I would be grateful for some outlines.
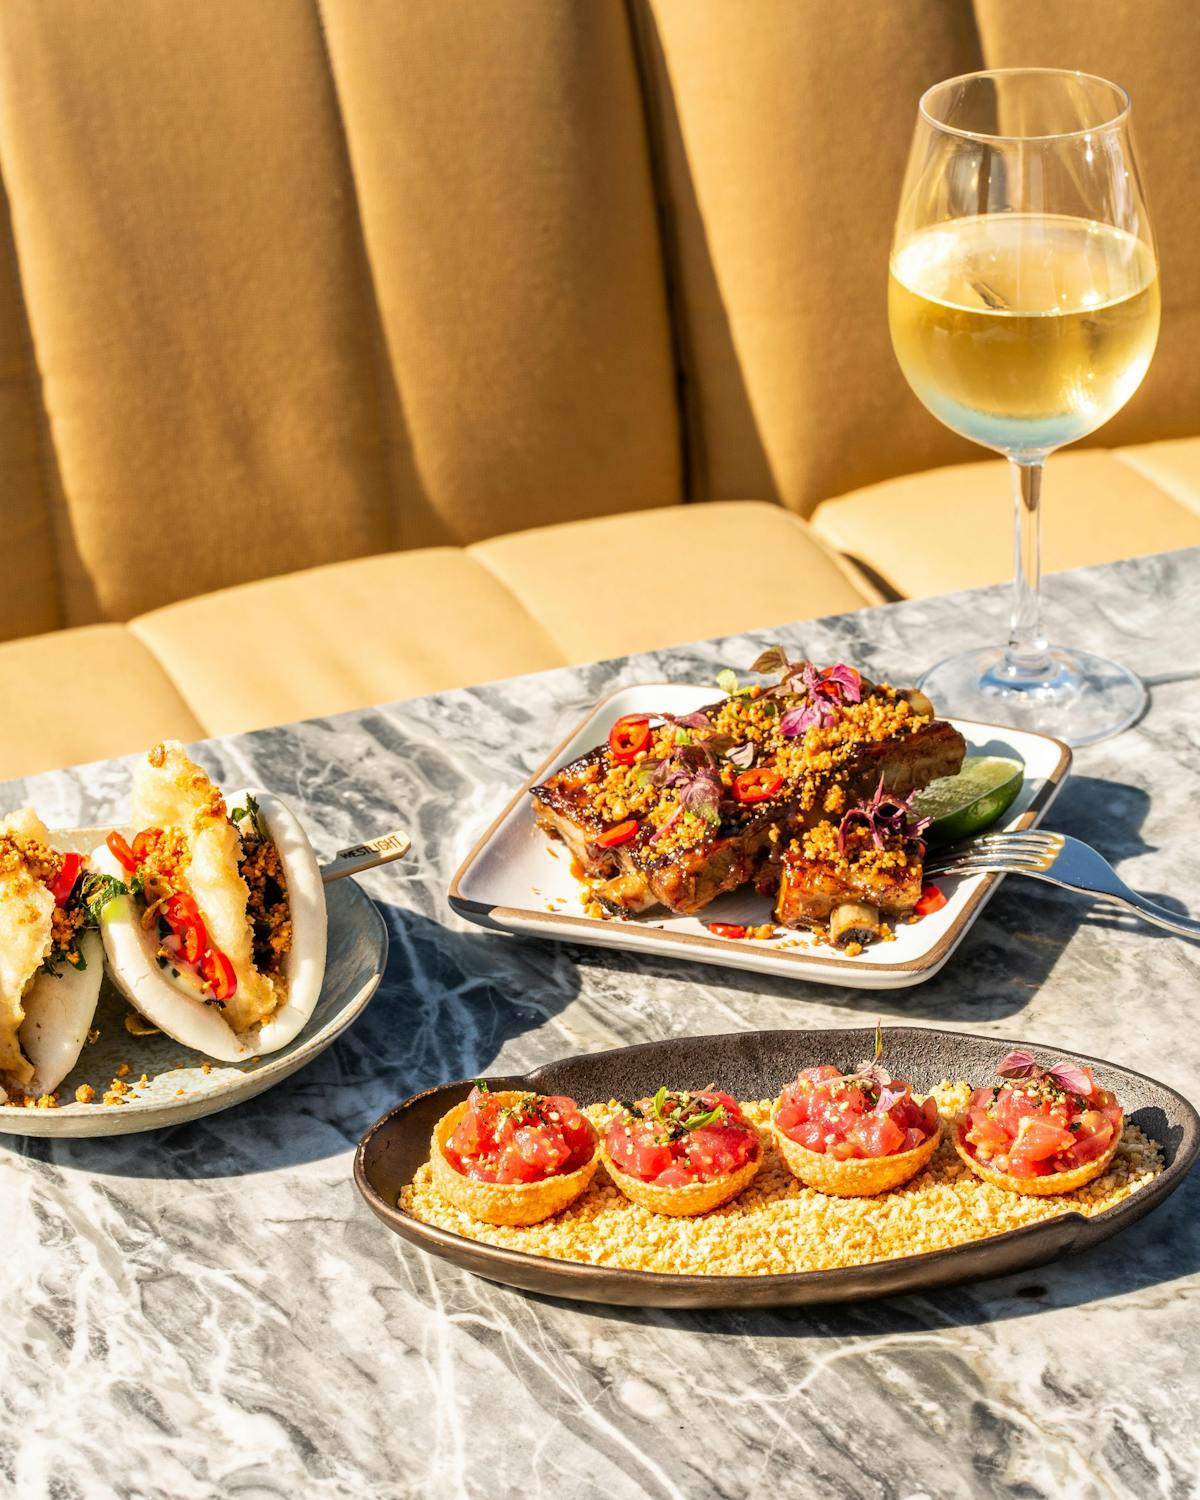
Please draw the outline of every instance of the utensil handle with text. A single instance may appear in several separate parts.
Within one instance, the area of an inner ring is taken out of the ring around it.
[[[406,833],[398,829],[379,837],[339,850],[334,859],[319,868],[324,883],[328,883],[401,858],[410,850],[411,842]]]

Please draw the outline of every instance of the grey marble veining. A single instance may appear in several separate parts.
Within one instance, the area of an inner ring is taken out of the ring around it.
[[[690,646],[208,743],[199,754],[224,781],[268,785],[303,813],[320,853],[403,822],[415,840],[411,859],[363,878],[387,919],[393,945],[385,984],[359,1024],[328,1053],[271,1092],[223,1115],[142,1138],[1,1145],[0,1489],[19,1497],[391,1496],[658,1497],[828,1496],[947,1500],[979,1496],[1184,1497],[1200,1493],[1200,1179],[1189,1183],[1162,1210],[1096,1251],[1019,1277],[888,1303],[740,1316],[597,1309],[526,1296],[471,1279],[398,1244],[361,1207],[349,1178],[352,1149],[363,1129],[399,1097],[445,1078],[522,1069],[563,1054],[669,1035],[744,1028],[905,1020],[983,1030],[1110,1056],[1200,1096],[1200,947],[1098,912],[1034,882],[1007,881],[943,974],[912,991],[866,994],[487,934],[451,916],[443,892],[459,859],[518,783],[598,696],[623,682],[711,678],[719,666],[748,664],[765,636]],[[1082,751],[1050,822],[1100,847],[1134,886],[1200,907],[1196,804],[1200,789],[1200,549],[1050,579],[1047,610],[1054,637],[1116,654],[1153,683],[1149,715],[1118,740]],[[988,591],[873,610],[778,631],[791,647],[905,680],[949,647],[1003,636],[1005,595]],[[50,823],[99,823],[123,806],[128,767],[113,762],[0,786],[0,808],[32,800]]]

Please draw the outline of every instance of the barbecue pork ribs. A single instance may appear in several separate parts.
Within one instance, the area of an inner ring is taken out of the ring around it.
[[[823,843],[824,858],[806,857],[803,836],[823,823],[836,829],[847,812],[883,789],[900,800],[939,777],[958,773],[966,746],[957,729],[935,717],[924,696],[870,683],[854,672],[860,701],[832,693],[816,698],[782,689],[746,689],[689,716],[630,715],[615,726],[608,742],[579,757],[531,790],[536,821],[543,830],[566,843],[600,906],[615,914],[633,914],[661,905],[683,915],[699,912],[717,896],[750,881],[779,892],[778,919],[786,925],[825,926],[844,901],[875,904],[895,913],[912,908],[914,869],[888,879],[874,891],[896,899],[873,903],[870,883]],[[920,888],[919,841],[914,840],[916,891]],[[837,668],[809,676],[819,683]],[[861,923],[854,936],[868,936]]]

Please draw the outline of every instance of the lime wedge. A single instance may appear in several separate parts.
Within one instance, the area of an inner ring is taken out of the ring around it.
[[[997,820],[1010,806],[1020,791],[1024,778],[1024,764],[1018,760],[999,757],[968,756],[957,776],[936,779],[914,796],[912,806],[917,815],[934,819],[923,836],[932,845],[952,843],[979,833]]]

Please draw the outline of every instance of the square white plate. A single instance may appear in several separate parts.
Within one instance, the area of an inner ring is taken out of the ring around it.
[[[524,785],[467,856],[449,886],[449,903],[460,916],[484,926],[557,940],[628,949],[856,988],[883,989],[910,986],[932,977],[945,964],[1003,877],[995,875],[937,879],[948,900],[945,907],[915,923],[899,925],[895,940],[851,957],[803,932],[773,939],[729,939],[713,936],[704,924],[708,921],[754,926],[772,922],[771,902],[748,886],[717,898],[698,916],[678,916],[660,908],[636,917],[601,919],[584,914],[585,887],[571,875],[569,852],[536,828],[528,794],[531,787],[605,739],[613,723],[624,714],[664,710],[682,715],[721,699],[718,688],[679,684],[648,684],[623,688],[599,703]],[[1025,783],[1001,827],[1014,831],[1037,825],[1057,795],[1072,763],[1069,747],[1050,736],[971,721],[950,720],[966,739],[970,753],[1015,757],[1025,762]]]

